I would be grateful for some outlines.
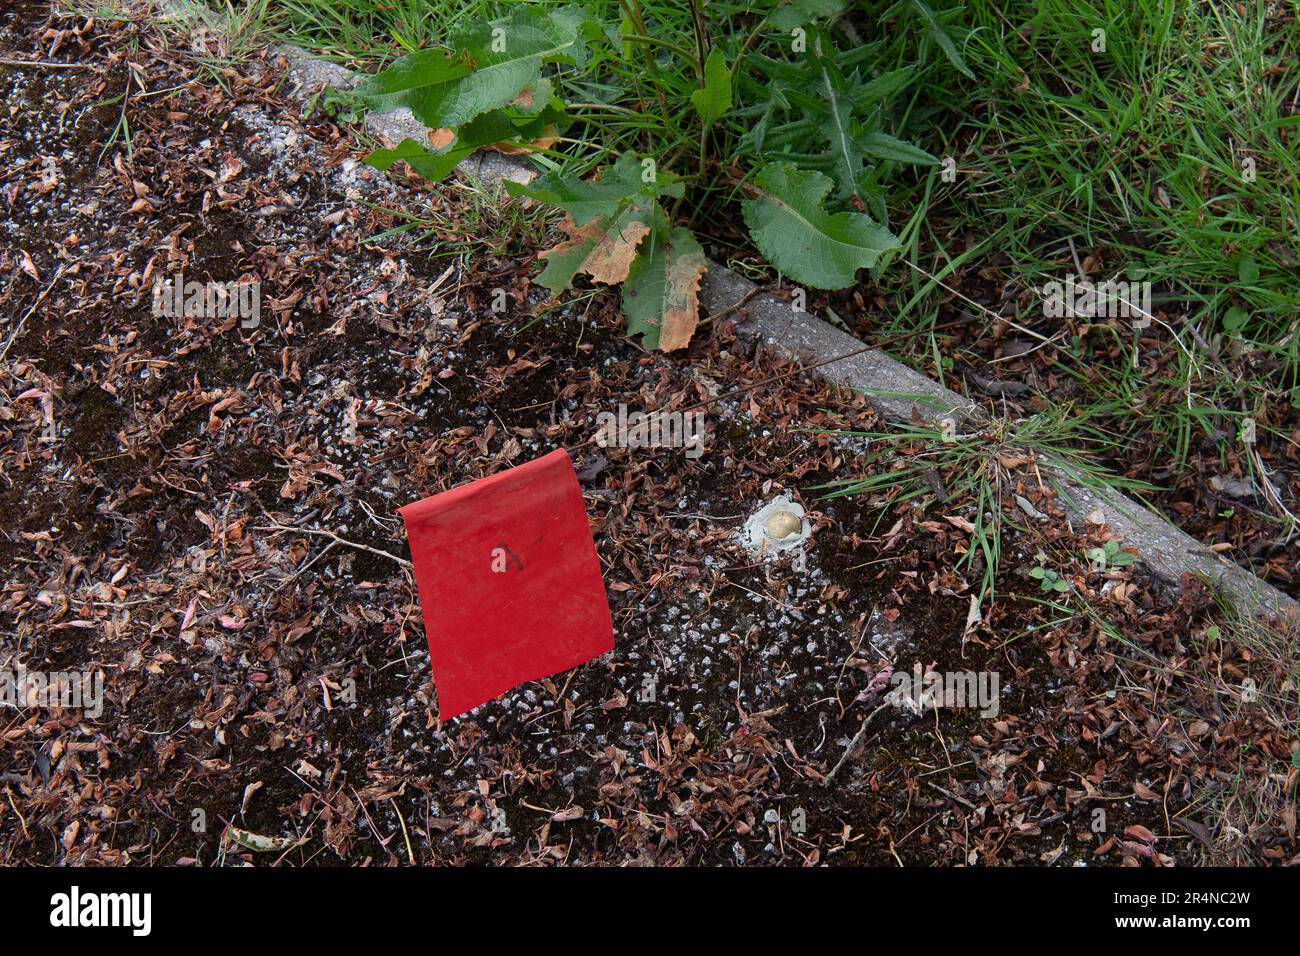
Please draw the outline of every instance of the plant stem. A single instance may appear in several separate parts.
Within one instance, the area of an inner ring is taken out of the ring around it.
[[[659,71],[656,62],[650,52],[649,44],[643,44],[641,48],[646,64],[648,76],[654,84],[656,96],[659,102],[662,117],[667,119],[670,115],[662,85],[657,79]],[[648,30],[637,0],[619,0],[620,5],[640,36],[648,36]]]
[[[692,28],[696,45],[696,55],[697,71],[700,84],[703,88],[705,81],[705,65],[710,44],[708,34],[699,0],[690,0],[692,19]]]
[[[733,81],[740,63],[744,60],[745,56],[766,25],[771,15],[784,4],[780,4],[767,13],[759,20],[742,45],[731,68],[731,73]]]

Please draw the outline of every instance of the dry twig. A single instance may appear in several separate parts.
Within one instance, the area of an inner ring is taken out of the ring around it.
[[[323,529],[313,529],[284,525],[277,522],[270,525],[264,525],[254,526],[252,530],[287,532],[292,532],[325,537],[337,543],[390,559],[407,568],[413,568],[412,562],[382,550],[344,538],[331,531]]]
[[[863,721],[859,730],[833,769],[828,773],[823,782],[823,786],[829,786],[832,780],[841,767],[858,746],[869,724],[876,715],[891,705],[887,700],[870,713]]]

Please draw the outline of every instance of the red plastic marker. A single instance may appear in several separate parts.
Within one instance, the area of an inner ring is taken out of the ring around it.
[[[613,632],[607,599],[578,481],[567,453],[559,449],[543,457],[400,508],[408,533],[442,720],[461,714],[524,682],[541,679],[584,662],[614,648]]]

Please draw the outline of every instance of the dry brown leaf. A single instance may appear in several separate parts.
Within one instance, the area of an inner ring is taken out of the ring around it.
[[[452,145],[456,138],[455,132],[449,128],[429,129],[428,136],[430,144],[433,149],[444,149]]]
[[[1139,781],[1135,781],[1134,786],[1134,792],[1140,799],[1152,801],[1158,801],[1160,798],[1156,792]]]
[[[595,247],[585,260],[580,270],[590,275],[593,280],[608,284],[618,284],[627,278],[640,241],[650,230],[649,224],[632,220],[617,235],[613,231],[603,233],[598,240]]]
[[[594,239],[595,245],[578,271],[589,275],[593,280],[608,284],[616,284],[626,280],[640,240],[649,232],[648,224],[636,221],[628,222],[619,234],[607,230],[607,220],[598,219],[578,228],[567,214],[561,228],[569,235],[568,239],[539,254],[543,258],[570,250]]]
[[[1125,836],[1147,844],[1154,844],[1158,838],[1146,827],[1139,824],[1135,824],[1126,828],[1124,832]]]
[[[576,226],[570,216],[566,214],[561,226],[562,230],[570,237],[551,248],[538,253],[540,258],[546,258],[567,251],[580,245],[589,240],[596,239],[600,236],[601,232],[600,220],[595,220],[581,227]]]
[[[669,272],[668,279],[669,287],[680,294],[673,296],[673,301],[681,303],[664,313],[659,345],[662,351],[667,352],[686,347],[692,338],[698,322],[698,292],[700,281],[707,268],[707,262],[701,263],[687,257],[674,263]]]
[[[943,515],[944,519],[955,527],[967,533],[975,533],[975,527],[973,523],[964,517],[956,515]]]

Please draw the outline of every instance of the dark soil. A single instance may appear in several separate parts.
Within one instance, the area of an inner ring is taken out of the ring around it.
[[[34,705],[0,711],[0,861],[10,864],[650,864],[1163,864],[1219,859],[1295,862],[1294,818],[1269,817],[1233,834],[1214,809],[1227,794],[1286,773],[1293,739],[1265,718],[1224,709],[1204,675],[1277,677],[1248,647],[1206,640],[1214,606],[1192,582],[1177,595],[1126,569],[1090,574],[1076,558],[1106,533],[1075,534],[1060,517],[1031,532],[1008,532],[996,606],[966,627],[978,570],[967,564],[969,505],[920,510],[884,501],[818,499],[815,485],[861,471],[861,443],[817,430],[879,427],[867,405],[739,341],[728,324],[699,335],[689,355],[647,355],[623,337],[613,297],[601,295],[540,313],[532,258],[439,257],[443,245],[375,238],[399,222],[381,207],[457,215],[466,192],[384,180],[355,161],[361,148],[331,123],[305,119],[278,94],[280,64],[258,57],[213,79],[148,17],[90,22],[26,3],[0,17],[2,56],[80,63],[81,69],[5,67],[0,80],[12,113],[3,130],[0,343],[10,343],[0,370],[0,668],[103,672],[103,714]],[[408,555],[396,507],[562,447],[574,454],[615,620],[616,651],[440,724],[414,583],[399,562],[306,532],[323,529],[402,558]],[[597,448],[590,444],[598,411],[681,407],[783,372],[790,377],[711,406],[706,454]],[[826,786],[891,671],[997,671],[999,711],[884,709]],[[262,324],[153,314],[153,279],[261,280]],[[750,556],[736,535],[745,518],[782,491],[802,499],[816,521],[805,565]],[[1027,571],[1046,559],[1072,583],[1071,604],[1048,605]],[[298,844],[258,854],[232,843],[226,825]],[[1026,473],[1019,492],[1056,515],[1050,496]],[[508,290],[509,309],[491,311],[495,288]],[[126,114],[131,143],[111,135]]]

